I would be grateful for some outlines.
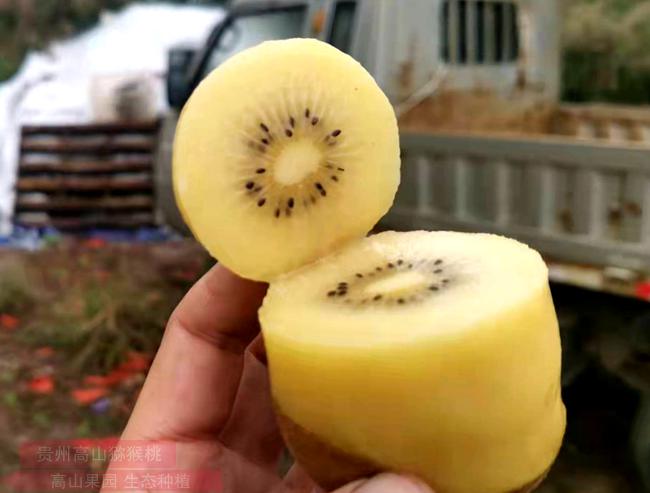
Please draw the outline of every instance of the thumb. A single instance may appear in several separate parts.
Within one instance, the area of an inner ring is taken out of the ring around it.
[[[418,479],[410,476],[404,476],[391,473],[382,473],[372,478],[359,480],[349,484],[331,493],[434,493],[432,489]]]

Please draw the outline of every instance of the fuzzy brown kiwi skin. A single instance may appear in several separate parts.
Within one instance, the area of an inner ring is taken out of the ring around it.
[[[376,463],[343,451],[324,442],[313,433],[303,428],[281,412],[276,404],[276,416],[284,440],[296,461],[302,466],[316,483],[327,492],[332,491],[360,478],[370,477],[387,469]],[[530,493],[542,483],[548,473],[547,469],[539,477],[517,489],[508,491],[503,493]],[[435,493],[445,493],[439,491]]]

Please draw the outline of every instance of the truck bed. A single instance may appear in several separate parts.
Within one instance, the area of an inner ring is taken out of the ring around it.
[[[393,207],[381,226],[396,229],[445,229],[492,232],[518,238],[539,250],[551,263],[551,275],[559,280],[597,289],[635,295],[643,293],[650,274],[650,146],[559,137],[503,135],[496,136],[406,131],[402,133],[402,183]]]

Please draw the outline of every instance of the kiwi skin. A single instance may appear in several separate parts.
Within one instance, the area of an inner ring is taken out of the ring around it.
[[[330,445],[283,414],[276,403],[275,407],[277,420],[283,437],[292,455],[318,485],[326,491],[332,491],[360,478],[369,477],[386,470],[386,468],[369,460],[350,454]],[[538,478],[518,488],[503,493],[530,493],[540,485],[547,475],[549,470],[545,470]],[[436,490],[436,493],[444,493]]]

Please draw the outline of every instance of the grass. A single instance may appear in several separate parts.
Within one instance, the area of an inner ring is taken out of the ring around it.
[[[32,289],[30,288],[26,270],[23,264],[15,259],[0,259],[0,313],[9,313],[27,310],[33,302]]]
[[[137,374],[110,388],[108,409],[100,412],[79,404],[71,396],[71,390],[85,387],[83,378],[89,375],[105,375],[118,366],[132,350],[153,356],[160,341],[168,316],[189,287],[205,270],[211,261],[195,244],[189,242],[155,245],[117,245],[91,248],[78,243],[66,242],[36,253],[0,252],[0,313],[19,319],[18,327],[9,329],[0,327],[0,477],[17,469],[19,444],[26,440],[58,439],[118,435],[124,427],[143,381],[145,374]],[[44,375],[52,376],[55,386],[53,393],[39,394],[30,389],[29,382]],[[51,348],[45,356],[41,351],[43,347]]]

